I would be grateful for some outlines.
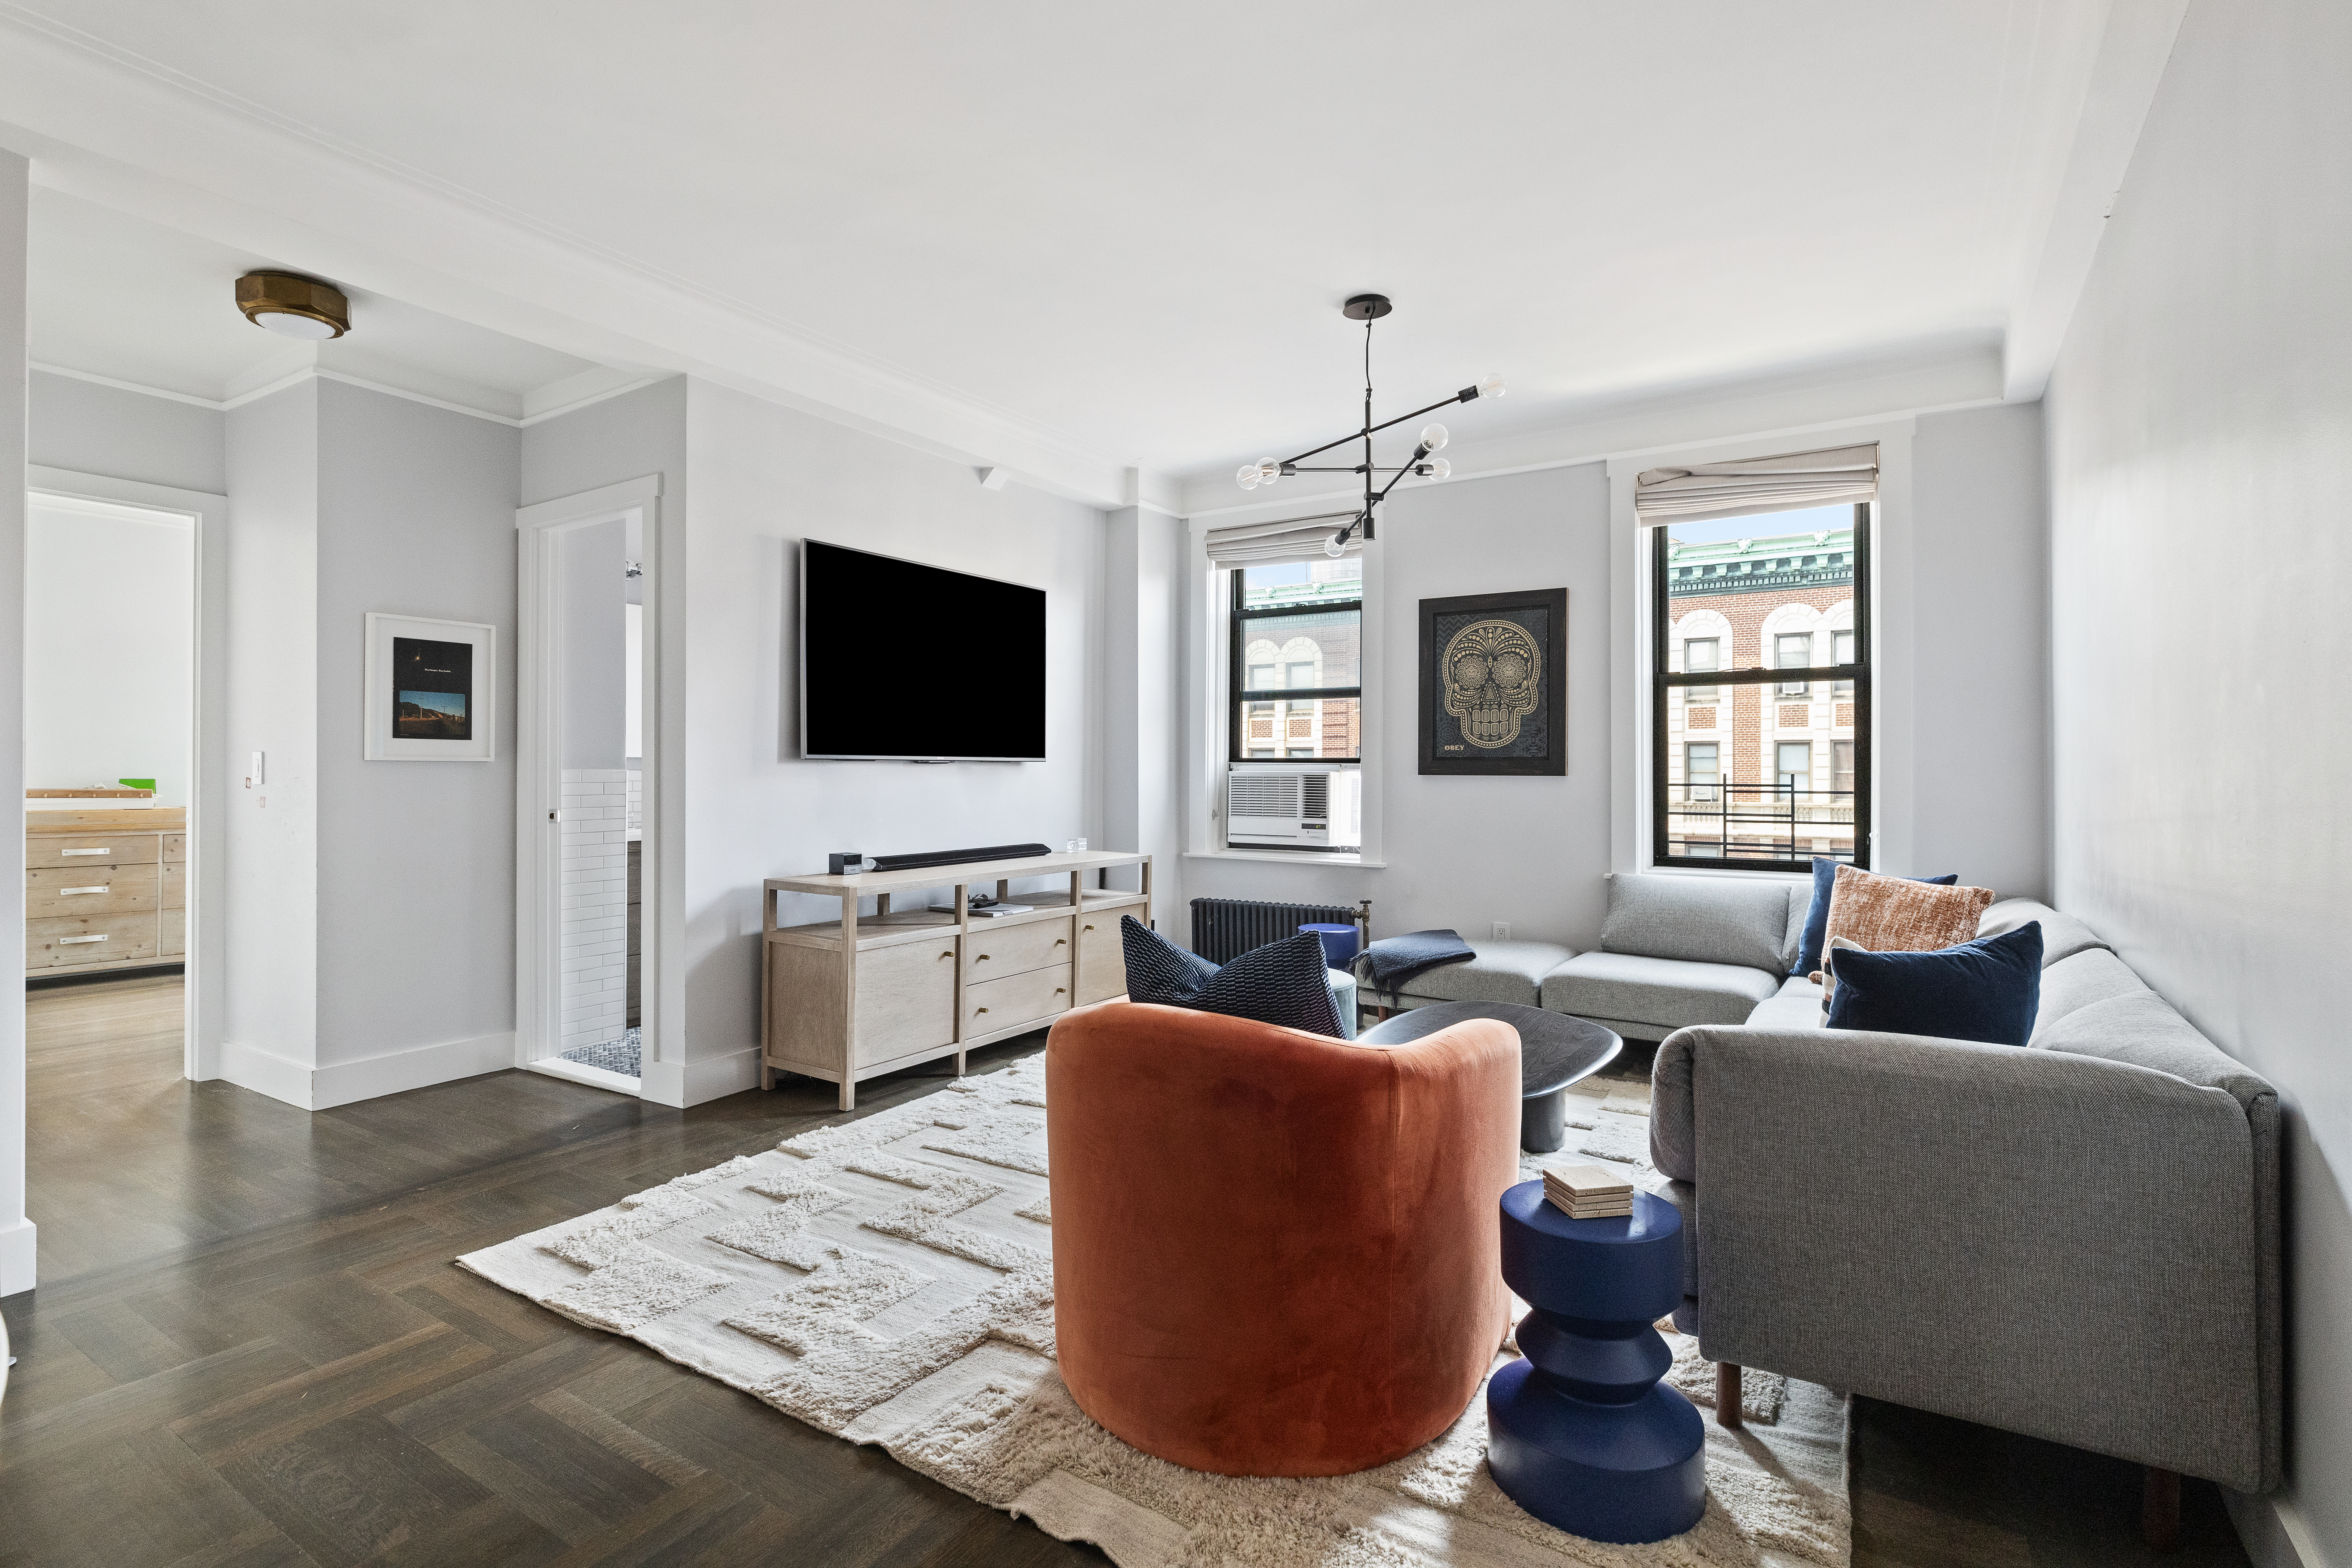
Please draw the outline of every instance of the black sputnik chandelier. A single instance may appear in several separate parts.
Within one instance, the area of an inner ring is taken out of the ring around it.
[[[1376,508],[1406,475],[1438,480],[1451,474],[1450,462],[1434,455],[1447,444],[1450,436],[1444,425],[1433,422],[1421,429],[1412,457],[1400,467],[1382,467],[1373,461],[1372,438],[1377,433],[1454,404],[1505,395],[1503,379],[1492,375],[1442,400],[1376,425],[1372,421],[1373,389],[1370,372],[1371,324],[1392,310],[1392,302],[1381,294],[1363,294],[1349,298],[1341,308],[1347,318],[1365,322],[1365,377],[1363,418],[1360,430],[1286,459],[1267,458],[1241,467],[1235,477],[1241,488],[1250,490],[1303,472],[1350,472],[1363,475],[1364,497],[1361,510],[1327,542],[1326,552],[1335,558],[1345,554],[1351,538],[1360,529],[1364,541],[1373,540]],[[1362,461],[1355,465],[1313,465],[1304,461],[1359,440],[1362,442]]]

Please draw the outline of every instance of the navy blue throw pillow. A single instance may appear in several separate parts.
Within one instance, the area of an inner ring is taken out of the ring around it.
[[[1252,1019],[1337,1038],[1344,1037],[1318,937],[1303,932],[1261,946],[1219,968],[1168,942],[1130,916],[1122,916],[1121,929],[1129,1000],[1184,1007]]]
[[[1835,869],[1839,862],[1815,856],[1811,861],[1813,882],[1811,899],[1801,940],[1800,952],[1790,977],[1805,978],[1823,967],[1822,960]],[[1957,873],[1909,879],[1935,885],[1949,886],[1957,884]]]
[[[1120,931],[1129,1000],[1189,1007],[1205,983],[1219,973],[1219,966],[1168,941],[1131,916],[1122,916]]]
[[[2043,940],[2038,921],[2005,933],[1937,951],[1876,952],[1838,948],[1828,956],[1836,982],[1826,1021],[1828,1028],[1895,1033],[2022,1047],[2028,1045],[2037,1016]]]

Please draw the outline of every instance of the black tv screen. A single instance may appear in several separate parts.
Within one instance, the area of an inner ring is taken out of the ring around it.
[[[802,546],[800,582],[801,742],[803,756],[814,759],[951,760],[1043,760],[1045,756],[1045,593],[1039,589],[811,541]]]

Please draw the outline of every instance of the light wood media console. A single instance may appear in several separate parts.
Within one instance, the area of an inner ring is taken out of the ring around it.
[[[1071,1007],[1123,997],[1127,989],[1118,918],[1150,920],[1151,857],[1148,854],[1071,853],[843,876],[816,875],[768,879],[762,893],[761,1088],[772,1088],[776,1070],[798,1072],[839,1084],[841,1110],[854,1109],[856,1082],[951,1054],[961,1077],[967,1050],[1034,1029]],[[782,928],[777,922],[778,894],[790,892],[835,897],[842,901],[840,921]],[[993,881],[998,900],[1032,906],[1028,913],[975,918],[969,910],[969,889]],[[890,910],[892,894],[932,889],[952,886],[953,911]],[[1139,892],[1085,886],[1113,868],[1139,866]],[[1067,875],[1068,892],[1009,894],[1012,879]],[[862,896],[875,896],[878,912],[860,918]]]

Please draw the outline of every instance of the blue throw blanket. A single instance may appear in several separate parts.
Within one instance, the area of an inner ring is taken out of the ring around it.
[[[1392,1005],[1401,1000],[1401,988],[1425,971],[1444,964],[1475,959],[1475,951],[1451,929],[1439,929],[1413,932],[1372,942],[1358,959],[1359,973],[1379,991],[1385,991]]]

